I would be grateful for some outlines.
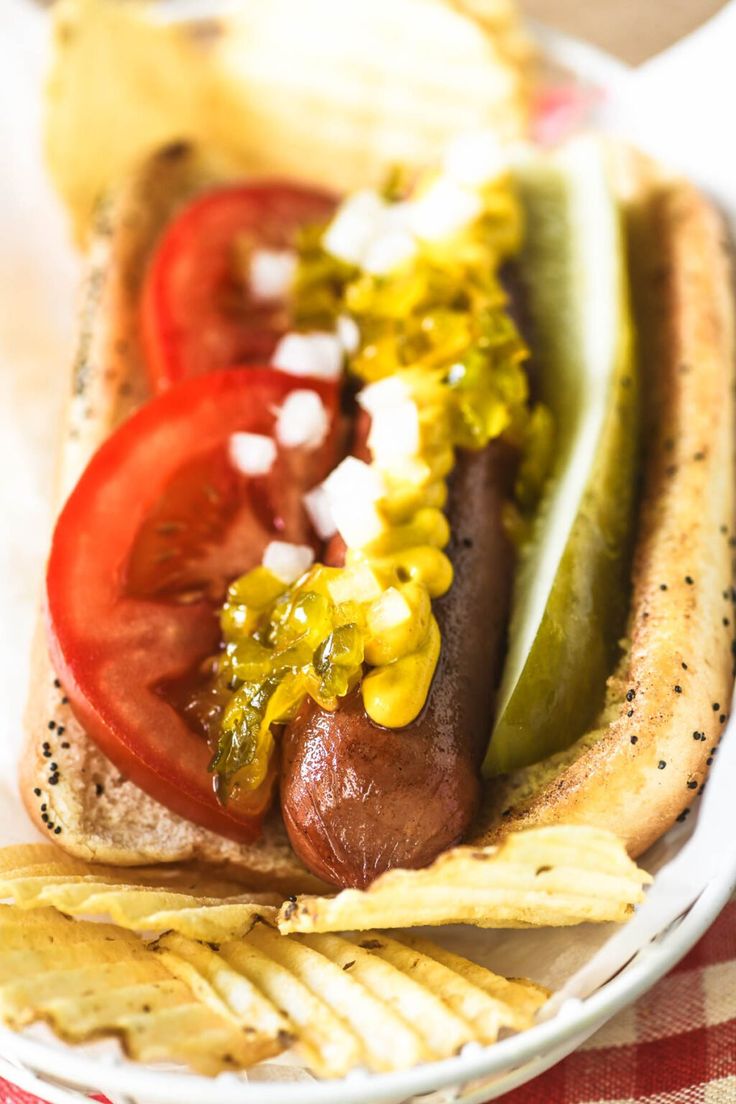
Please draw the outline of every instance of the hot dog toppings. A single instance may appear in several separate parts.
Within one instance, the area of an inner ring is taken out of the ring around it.
[[[307,695],[330,711],[359,684],[369,718],[387,727],[403,727],[415,719],[425,703],[439,655],[440,635],[430,604],[452,585],[452,567],[443,550],[450,536],[443,509],[456,448],[481,448],[501,433],[527,451],[526,472],[533,472],[550,428],[544,411],[530,411],[523,361],[527,353],[507,309],[498,273],[502,261],[517,249],[520,239],[519,207],[508,178],[494,161],[491,178],[474,168],[467,149],[450,155],[443,173],[419,182],[413,194],[389,198],[366,191],[346,200],[327,227],[302,230],[290,294],[297,332],[282,338],[272,359],[279,368],[313,375],[334,374],[347,356],[349,370],[365,384],[357,399],[370,425],[360,451],[366,460],[351,455],[303,499],[322,538],[338,533],[346,547],[344,567],[315,564],[292,582],[267,551],[263,564],[231,584],[221,617],[224,648],[217,659],[213,690],[220,704],[218,747],[212,766],[226,785],[235,778],[240,787],[258,787],[266,776],[273,745],[272,726],[292,720]],[[284,557],[293,571],[297,553]]]

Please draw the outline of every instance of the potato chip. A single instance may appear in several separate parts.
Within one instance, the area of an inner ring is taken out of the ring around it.
[[[68,0],[55,8],[55,50],[50,74],[45,133],[46,155],[55,184],[71,208],[79,232],[87,228],[98,195],[153,148],[184,137],[225,154],[237,170],[300,179],[337,191],[379,183],[397,160],[412,166],[433,163],[446,141],[458,131],[492,129],[511,139],[523,137],[528,129],[533,53],[515,6],[506,0],[372,0],[347,6],[342,0],[269,0],[243,0],[215,20],[172,25],[149,17],[156,6],[113,0]],[[305,127],[305,104],[310,104],[309,125]]]
[[[428,941],[416,940],[403,942],[383,932],[364,934],[352,938],[361,947],[369,946],[372,954],[378,956],[413,979],[430,992],[441,995],[442,1001],[474,1028],[474,1037],[485,1043],[494,1043],[502,1027],[521,1031],[531,1025],[534,1014],[550,995],[547,990],[530,982],[511,982],[457,955],[452,955]],[[307,935],[307,939],[322,938]]]
[[[169,932],[156,941],[153,948],[169,971],[186,983],[197,997],[219,1014],[231,1020],[249,1034],[260,1032],[270,1039],[279,1039],[283,1046],[290,1045],[289,1021],[243,974],[237,971],[211,946],[192,940],[176,932]]]
[[[546,988],[526,979],[508,979],[481,966],[428,940],[409,935],[405,932],[392,933],[395,940],[409,949],[448,968],[455,977],[462,978],[510,1011],[506,1012],[513,1019],[508,1025],[520,1031],[530,1025],[536,1012],[551,994]]]
[[[243,892],[243,886],[239,882],[202,873],[196,868],[182,864],[125,867],[87,863],[68,855],[57,847],[49,844],[11,845],[0,850],[0,880],[34,876],[55,879],[91,877],[116,884],[145,885],[173,889],[206,897],[233,897]]]
[[[231,901],[203,898],[149,888],[109,885],[97,882],[74,882],[70,884],[36,884],[29,886],[27,880],[13,883],[11,893],[5,893],[9,885],[0,882],[0,896],[11,896],[21,908],[33,908],[39,905],[51,905],[69,916],[106,916],[121,927],[136,931],[161,932],[173,929],[192,938],[207,941],[238,937],[247,933],[258,918],[275,916],[276,908],[253,900],[241,898]]]
[[[167,872],[149,868],[124,869],[112,867],[95,867],[72,859],[48,845],[28,845],[0,850],[0,898],[11,899],[21,908],[32,909],[51,906],[68,915],[108,917],[125,929],[158,932],[176,930],[196,939],[211,940],[234,938],[246,933],[259,916],[272,916],[281,899],[275,894],[242,893],[235,883],[200,879],[196,873],[179,869]],[[196,889],[197,893],[186,892],[185,887]],[[223,890],[235,895],[222,897]]]
[[[493,1043],[502,1027],[521,1029],[530,1025],[547,992],[529,982],[509,981],[425,941],[413,941],[380,932],[284,936],[264,920],[238,940],[204,943],[170,931],[150,945],[132,932],[109,924],[72,919],[49,907],[27,911],[11,905],[0,905],[0,1019],[16,1030],[44,1019],[63,1040],[76,1043],[103,1036],[118,1036],[127,1054],[141,1061],[178,1061],[206,1074],[245,1067],[274,1056],[290,1045],[316,1076],[339,1077],[358,1067],[379,1071],[394,1070],[456,1054],[468,1042]]]
[[[281,933],[312,932],[466,923],[482,927],[562,926],[585,922],[624,921],[631,915],[634,905],[643,901],[643,887],[652,879],[629,858],[623,844],[612,832],[580,826],[552,826],[509,835],[499,846],[457,847],[439,857],[431,866],[420,870],[393,870],[381,876],[366,890],[345,890],[332,897],[302,896],[284,905],[278,915]]]
[[[359,1040],[342,1017],[334,1013],[330,1007],[303,982],[287,952],[280,962],[269,956],[252,942],[244,941],[221,944],[218,953],[224,963],[253,984],[263,995],[287,1020],[289,1033],[294,1037],[296,1051],[312,1071],[319,1076],[332,1077],[342,1076],[355,1066],[365,1063]]]
[[[470,1023],[457,1016],[445,1002],[403,970],[375,953],[376,948],[382,946],[382,940],[372,933],[370,937],[364,936],[361,942],[330,934],[309,935],[300,937],[303,942],[335,963],[402,1018],[407,1023],[414,1026],[433,1055],[447,1057],[457,1052],[476,1037]]]
[[[213,1075],[228,1069],[240,1069],[282,1050],[281,1040],[262,1034],[253,1038],[197,1000],[187,985],[173,976],[136,936],[109,925],[70,920],[49,908],[29,915],[12,906],[1,905],[0,916],[0,1019],[16,1029],[42,1019],[65,1041],[76,1042],[107,1036],[118,1037],[129,1056],[142,1061],[180,1062],[201,1073]]]
[[[265,1022],[251,988],[239,990],[237,977],[245,978],[282,1019],[275,1024],[294,1040],[295,1050],[315,1075],[338,1077],[357,1066],[378,1071],[398,1069],[456,1054],[467,1042],[494,1043],[502,1028],[522,1029],[531,1025],[536,1011],[547,998],[547,990],[528,981],[510,982],[456,955],[448,955],[428,941],[414,947],[380,931],[367,934],[282,936],[268,924],[258,923],[244,939],[205,948],[179,935],[164,935],[157,943],[163,962],[209,1004],[241,1025]]]
[[[407,1022],[382,1000],[378,998],[341,966],[296,939],[285,939],[275,930],[263,925],[257,925],[245,941],[277,962],[296,976],[319,1002],[323,1009],[344,1021],[358,1043],[359,1053],[357,1064],[376,1071],[406,1068],[423,1061],[431,1060],[432,1052],[415,1026]]]
[[[59,873],[63,872],[61,868],[77,869],[81,872],[88,872],[88,867],[51,844],[23,844],[7,846],[0,850],[0,874],[19,869],[54,866],[59,868]]]

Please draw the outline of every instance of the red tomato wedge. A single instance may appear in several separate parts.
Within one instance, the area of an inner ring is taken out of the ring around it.
[[[212,751],[203,735],[190,725],[165,688],[194,674],[219,647],[218,608],[229,580],[259,563],[265,546],[273,538],[316,545],[300,495],[323,479],[337,462],[339,393],[336,384],[291,377],[273,370],[232,368],[184,382],[142,407],[96,453],[63,509],[54,533],[47,575],[47,611],[52,658],[75,714],[88,733],[124,774],[172,810],[201,825],[241,841],[255,838],[271,797],[274,778],[254,792],[235,791],[224,806],[217,800],[209,767]],[[261,476],[245,475],[229,461],[230,435],[241,432],[272,436],[278,407],[296,388],[316,390],[328,412],[333,431],[319,450],[279,449],[272,470]]]
[[[257,301],[251,293],[247,276],[248,258],[253,249],[283,250],[293,247],[297,231],[306,224],[326,222],[336,203],[325,193],[285,183],[263,182],[217,188],[193,200],[168,226],[154,252],[146,275],[141,302],[144,353],[154,394],[181,380],[233,365],[268,364],[278,339],[289,327],[288,304],[281,300]]]

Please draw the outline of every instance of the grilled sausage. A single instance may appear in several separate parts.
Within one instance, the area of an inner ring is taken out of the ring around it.
[[[506,628],[514,554],[502,525],[501,508],[510,484],[514,461],[507,447],[496,441],[479,453],[460,453],[450,486],[451,558],[456,576],[452,588],[434,607],[443,639],[440,658],[426,705],[417,720],[402,729],[383,728],[366,717],[359,689],[342,702],[334,713],[323,710],[310,699],[284,734],[281,791],[282,812],[293,849],[315,874],[338,885],[364,886],[389,867],[421,867],[462,838],[477,810],[481,789],[479,766],[487,741]]]

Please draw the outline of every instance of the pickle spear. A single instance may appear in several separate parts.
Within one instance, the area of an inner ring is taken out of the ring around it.
[[[498,695],[497,718],[483,770],[488,776],[526,766],[570,745],[588,729],[603,704],[606,680],[615,665],[629,603],[631,553],[634,533],[639,442],[639,391],[634,354],[623,226],[602,147],[594,139],[580,139],[554,156],[534,160],[518,170],[518,181],[526,212],[527,234],[519,268],[528,299],[540,396],[553,412],[556,426],[555,463],[528,542],[521,548],[514,592],[507,658]]]

